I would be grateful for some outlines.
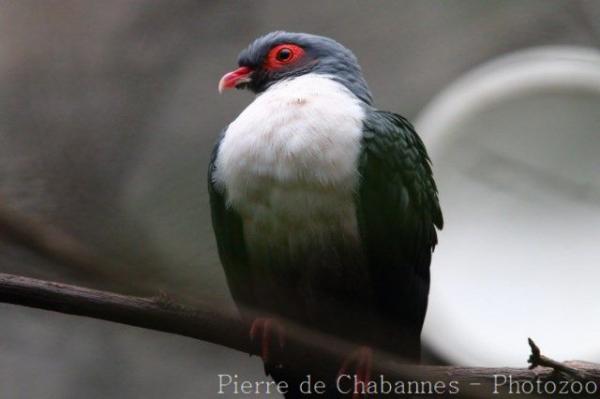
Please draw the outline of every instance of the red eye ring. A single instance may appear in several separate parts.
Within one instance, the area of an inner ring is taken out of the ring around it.
[[[277,69],[290,64],[296,61],[301,58],[304,54],[304,50],[299,46],[292,44],[281,44],[272,48],[269,52],[266,58],[265,67],[269,69]]]

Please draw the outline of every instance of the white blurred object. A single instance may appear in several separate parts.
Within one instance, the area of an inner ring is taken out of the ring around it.
[[[594,49],[571,47],[542,47],[511,54],[492,61],[465,75],[440,94],[420,115],[416,124],[430,152],[446,224],[433,257],[430,303],[423,336],[426,343],[452,363],[485,366],[524,366],[528,355],[527,337],[533,337],[545,353],[557,359],[582,359],[600,362],[600,52]]]

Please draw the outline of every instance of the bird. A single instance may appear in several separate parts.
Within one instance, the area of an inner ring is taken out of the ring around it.
[[[420,337],[427,307],[432,253],[438,241],[437,233],[444,225],[431,163],[424,144],[409,121],[398,114],[377,109],[356,57],[349,49],[331,38],[305,33],[274,31],[256,39],[238,55],[238,68],[224,75],[218,83],[219,92],[233,88],[250,90],[257,96],[221,133],[213,150],[208,169],[208,187],[213,227],[220,259],[232,297],[237,304],[260,310],[264,316],[246,315],[251,337],[259,343],[266,364],[278,344],[283,344],[285,331],[277,319],[287,320],[355,343],[357,349],[339,369],[354,368],[362,380],[368,380],[373,347],[389,352],[409,362],[419,362],[421,346]]]

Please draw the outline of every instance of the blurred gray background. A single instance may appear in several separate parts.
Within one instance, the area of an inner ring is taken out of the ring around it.
[[[533,46],[556,44],[598,46],[600,42],[600,2],[579,0],[481,1],[303,1],[299,2],[167,1],[115,0],[107,1],[0,1],[0,201],[57,225],[109,256],[133,265],[125,270],[107,270],[111,281],[81,274],[45,261],[18,247],[0,243],[0,271],[150,296],[161,290],[190,303],[207,298],[232,305],[216,255],[207,203],[205,171],[211,148],[220,130],[253,98],[246,91],[217,94],[216,85],[222,74],[234,68],[238,52],[256,36],[278,28],[332,36],[357,54],[378,106],[414,118],[432,97],[464,72],[498,55]],[[0,398],[208,398],[217,396],[217,373],[236,373],[244,378],[262,379],[261,361],[230,350],[189,339],[109,323],[0,304]]]

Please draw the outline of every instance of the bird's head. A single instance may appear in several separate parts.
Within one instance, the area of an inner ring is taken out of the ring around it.
[[[326,75],[344,85],[361,100],[368,104],[372,104],[372,97],[355,56],[350,50],[332,39],[310,34],[275,31],[258,38],[239,54],[238,61],[238,68],[224,75],[221,79],[218,87],[220,92],[229,88],[246,88],[256,93],[260,93],[265,91],[274,84],[283,80],[290,79],[310,73]]]

